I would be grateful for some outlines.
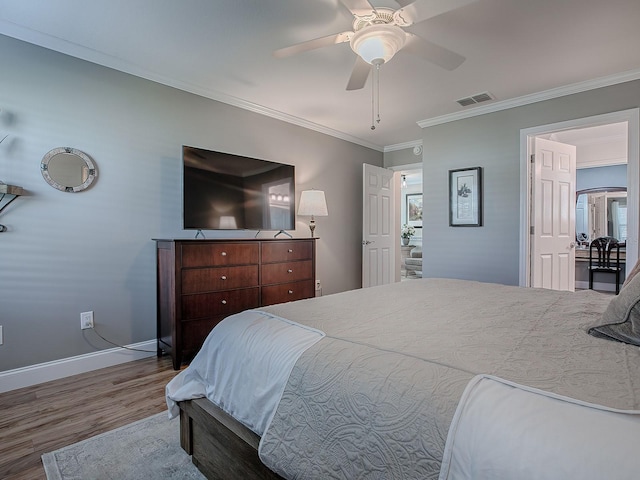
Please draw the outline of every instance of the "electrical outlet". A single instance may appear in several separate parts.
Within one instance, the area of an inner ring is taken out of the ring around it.
[[[94,324],[93,311],[89,311],[87,312],[82,312],[80,316],[81,318],[81,329],[89,329],[94,328]]]
[[[316,280],[315,285],[316,290],[321,288],[321,284],[320,280]]]

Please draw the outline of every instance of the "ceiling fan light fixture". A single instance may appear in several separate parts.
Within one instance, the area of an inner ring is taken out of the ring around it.
[[[404,45],[406,38],[406,34],[400,27],[393,25],[371,25],[356,32],[351,39],[350,43],[352,50],[366,62],[373,65],[379,65],[388,62]]]

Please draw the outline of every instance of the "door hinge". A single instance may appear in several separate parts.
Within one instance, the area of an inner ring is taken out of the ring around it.
[[[531,163],[535,163],[535,154],[531,154],[530,157],[530,161]]]
[[[534,226],[530,226],[530,235],[534,235],[535,231],[534,233]]]

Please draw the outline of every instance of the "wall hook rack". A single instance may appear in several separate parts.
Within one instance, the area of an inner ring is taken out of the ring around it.
[[[4,184],[0,182],[0,213],[10,204],[17,198],[25,193],[21,187],[12,185]],[[4,232],[7,231],[7,226],[0,224],[0,232]],[[5,200],[7,196],[11,197],[7,200]]]

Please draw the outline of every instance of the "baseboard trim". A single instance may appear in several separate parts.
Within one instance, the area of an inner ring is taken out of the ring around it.
[[[0,372],[0,393],[6,392],[66,377],[149,357],[156,355],[157,347],[156,339],[125,346],[128,348],[118,347],[62,359]],[[143,352],[137,350],[150,350],[150,352]]]
[[[615,284],[610,283],[598,282],[594,282],[593,289],[598,291],[611,292],[615,292]],[[575,281],[575,288],[584,290],[589,289],[589,281]]]

